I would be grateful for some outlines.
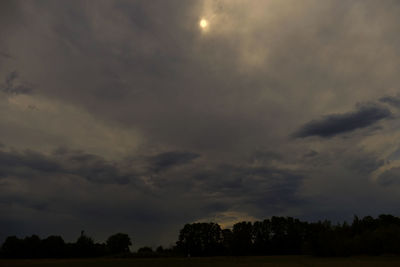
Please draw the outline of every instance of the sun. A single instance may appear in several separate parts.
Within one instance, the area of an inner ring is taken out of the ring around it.
[[[200,20],[199,25],[202,29],[203,29],[207,28],[209,24],[207,20],[203,18],[203,19]]]

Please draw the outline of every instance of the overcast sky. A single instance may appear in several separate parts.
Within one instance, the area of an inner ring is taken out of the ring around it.
[[[15,1],[1,0],[0,8],[0,242],[8,235],[60,235],[73,242],[83,229],[98,242],[117,232],[129,233],[135,246],[173,245],[184,223],[212,220],[227,228],[237,221],[263,219],[272,216],[291,216],[307,220],[329,219],[335,221],[351,220],[354,214],[361,216],[387,213],[400,216],[400,34],[400,2],[395,0],[247,0],[60,1]],[[205,28],[200,27],[201,18],[208,22]]]

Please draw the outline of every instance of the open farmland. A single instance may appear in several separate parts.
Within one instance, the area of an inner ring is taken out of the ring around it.
[[[0,260],[0,267],[27,267],[36,266],[47,267],[54,266],[65,267],[70,266],[83,267],[134,267],[171,266],[171,267],[190,266],[190,267],[203,266],[211,267],[215,266],[289,266],[293,267],[300,266],[347,266],[351,267],[364,266],[362,267],[377,266],[381,267],[390,266],[400,266],[400,257],[385,256],[377,257],[360,257],[338,258],[318,258],[306,256],[272,256],[268,257],[226,257],[204,258],[171,258],[149,259],[91,259],[55,260],[51,259],[37,260]]]

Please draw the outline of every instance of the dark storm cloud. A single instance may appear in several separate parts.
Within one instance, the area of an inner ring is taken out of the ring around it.
[[[200,155],[195,153],[189,152],[185,152],[173,151],[171,152],[166,152],[150,157],[149,161],[151,165],[151,169],[155,171],[156,172],[160,172],[176,166],[187,164],[191,162],[195,159],[199,157],[200,157]]]
[[[125,174],[112,163],[105,160],[98,156],[77,151],[71,152],[64,151],[63,153],[57,151],[54,156],[41,154],[37,152],[31,151],[20,152],[16,151],[0,151],[0,172],[2,177],[12,176],[17,177],[31,178],[45,174],[50,174],[55,176],[60,175],[76,175],[76,176],[94,183],[117,184],[125,184],[131,181],[136,175],[132,173]]]
[[[54,154],[61,155],[61,159],[65,164],[64,169],[66,173],[71,173],[82,177],[86,179],[91,182],[98,183],[111,183],[124,184],[128,183],[133,180],[137,176],[133,173],[123,173],[118,167],[116,162],[110,162],[101,157],[96,155],[90,154],[80,151],[71,151],[59,150]]]
[[[14,176],[19,177],[31,177],[43,174],[62,175],[73,175],[89,181],[93,183],[112,184],[126,184],[132,182],[136,182],[139,175],[150,175],[162,172],[175,167],[189,164],[194,160],[200,156],[198,153],[173,151],[161,153],[151,157],[145,156],[141,156],[137,161],[149,167],[142,171],[134,170],[135,166],[128,160],[123,160],[114,162],[106,160],[100,156],[80,151],[73,151],[63,148],[58,148],[52,155],[47,155],[29,150],[21,152],[19,151],[12,151],[0,150],[0,177]],[[121,166],[130,166],[128,168]]]
[[[347,158],[343,165],[352,170],[358,173],[366,176],[371,174],[374,171],[381,167],[385,164],[385,161],[377,156],[378,155],[363,153],[362,151],[358,151],[358,153],[352,158]]]
[[[384,186],[388,186],[399,185],[400,183],[400,167],[396,167],[392,168],[383,172],[378,178],[378,183]]]
[[[248,200],[249,202],[255,204],[261,211],[269,210],[269,212],[282,212],[289,206],[293,207],[303,204],[304,199],[298,196],[299,189],[303,182],[304,177],[301,175],[287,170],[277,169],[255,168],[244,170],[247,175],[251,177],[258,177],[264,180],[262,181],[256,180],[252,186],[252,188],[257,188],[254,192],[255,197]]]
[[[371,106],[362,106],[356,111],[343,114],[335,114],[326,116],[319,120],[314,120],[303,125],[294,135],[296,137],[302,138],[310,136],[318,136],[327,138],[335,136],[341,134],[351,132],[357,129],[364,128],[368,127],[381,120],[387,118],[391,117],[392,114],[389,109],[379,106],[373,105]]]
[[[258,150],[254,152],[251,157],[251,161],[255,161],[260,162],[258,161],[264,162],[268,162],[272,160],[280,160],[284,157],[278,153],[271,151]]]
[[[17,71],[13,71],[8,74],[7,75],[4,80],[4,84],[0,84],[0,91],[3,91],[4,93],[13,94],[27,94],[32,92],[32,88],[30,87],[25,83],[21,82],[21,80]]]
[[[8,171],[14,170],[18,172],[24,168],[28,168],[34,171],[47,172],[57,172],[62,170],[61,165],[57,162],[46,157],[41,154],[32,151],[28,151],[21,153],[14,151],[8,152],[4,151],[0,151],[0,167],[4,177],[7,173],[7,169]]]
[[[222,165],[205,172],[200,171],[195,176],[199,183],[197,183],[198,190],[218,195],[232,205],[235,199],[241,199],[242,205],[250,204],[258,212],[284,211],[289,204],[302,203],[302,198],[297,195],[300,187],[304,179],[303,175],[297,173],[292,171],[274,168],[262,167],[256,167],[246,166],[240,167],[228,165]],[[218,209],[220,205],[214,206]]]
[[[395,107],[400,108],[400,97],[396,96],[385,96],[387,97],[383,97],[379,99],[381,102],[389,104]]]

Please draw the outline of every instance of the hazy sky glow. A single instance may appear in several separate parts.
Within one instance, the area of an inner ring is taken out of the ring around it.
[[[251,0],[53,1],[16,1],[2,0],[0,6],[0,186],[0,243],[7,235],[60,234],[74,241],[82,229],[99,241],[116,232],[130,233],[135,245],[169,245],[175,241],[179,230],[186,222],[214,221],[229,228],[235,221],[261,219],[275,215],[296,217],[309,220],[328,219],[339,221],[351,219],[353,215],[400,214],[400,60],[400,39],[397,27],[400,23],[400,2],[395,0],[324,0]],[[201,27],[201,19],[207,19],[205,27]]]

